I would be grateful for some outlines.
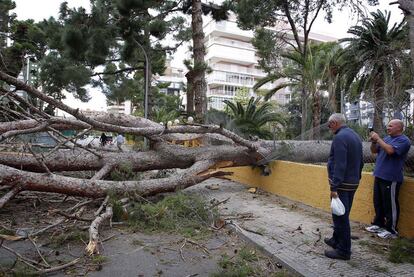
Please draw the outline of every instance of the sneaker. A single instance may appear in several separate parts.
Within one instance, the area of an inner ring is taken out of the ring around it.
[[[325,250],[325,253],[324,253],[326,257],[333,259],[348,260],[350,260],[350,255],[343,255],[338,252],[339,251],[333,250]]]
[[[381,227],[380,227],[376,225],[372,225],[370,226],[365,228],[366,231],[373,233],[383,233],[381,232],[387,231]]]
[[[395,239],[399,236],[396,234],[394,234],[386,230],[382,232],[377,234],[378,237],[385,239]]]
[[[328,238],[324,238],[324,243],[333,248],[334,249],[336,249],[336,243],[333,238],[329,238],[328,240]]]

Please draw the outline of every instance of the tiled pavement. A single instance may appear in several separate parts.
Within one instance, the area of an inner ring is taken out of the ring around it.
[[[296,274],[306,276],[414,276],[414,264],[393,264],[387,260],[386,255],[376,253],[369,247],[373,244],[378,245],[386,243],[361,230],[363,226],[357,223],[352,223],[352,235],[358,238],[353,241],[352,248],[353,253],[350,261],[331,260],[324,256],[324,250],[330,248],[323,243],[323,238],[331,236],[331,219],[330,214],[265,192],[260,192],[253,194],[248,192],[245,186],[235,182],[217,179],[211,179],[186,190],[195,192],[209,199],[215,199],[219,201],[229,198],[227,202],[219,205],[222,214],[227,214],[224,218],[238,217],[236,215],[254,215],[248,219],[231,219],[231,226],[240,232],[242,236],[264,250],[270,256]],[[206,188],[212,184],[219,184],[219,190],[213,190]]]

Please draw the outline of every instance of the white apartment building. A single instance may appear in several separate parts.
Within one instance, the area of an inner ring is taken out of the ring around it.
[[[169,58],[166,63],[166,68],[163,75],[159,76],[160,75],[153,76],[154,82],[157,83],[169,83],[169,86],[166,88],[160,88],[160,92],[170,95],[180,96],[183,106],[186,107],[187,99],[185,95],[184,88],[187,82],[187,80],[184,73],[184,69],[173,67],[171,65],[171,61]]]
[[[132,114],[133,110],[132,103],[130,100],[126,100],[126,101],[119,103],[113,103],[109,105],[108,104],[107,111],[108,113],[117,114],[123,114],[128,115]]]
[[[212,19],[208,18],[204,25],[205,39],[206,55],[205,59],[212,71],[206,78],[207,84],[207,96],[209,100],[208,107],[220,110],[224,108],[223,100],[229,99],[233,99],[237,91],[243,88],[248,88],[251,96],[255,95],[252,88],[259,79],[266,77],[266,73],[261,70],[258,65],[258,58],[256,55],[256,50],[251,43],[253,36],[253,31],[247,30],[241,30],[237,25],[235,16],[231,16],[228,20],[216,22]],[[281,104],[287,104],[291,99],[291,92],[287,88],[277,93],[272,99]],[[311,33],[310,36],[311,40],[322,42],[333,41],[338,39],[326,35]],[[260,89],[271,89],[284,80],[281,80],[273,84],[267,84]]]

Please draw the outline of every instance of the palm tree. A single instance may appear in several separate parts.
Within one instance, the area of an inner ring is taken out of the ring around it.
[[[374,112],[373,127],[376,132],[383,133],[383,115],[386,93],[394,95],[402,88],[401,67],[409,58],[407,51],[408,47],[408,29],[405,21],[393,25],[390,29],[389,22],[391,13],[378,11],[372,12],[370,18],[363,18],[361,26],[353,26],[347,32],[355,36],[341,40],[349,43],[344,52],[345,57],[343,66],[347,81],[347,89],[353,82],[358,84],[356,87],[359,93],[363,93],[373,100],[374,106]]]
[[[264,128],[266,124],[271,123],[275,123],[275,128],[278,125],[285,125],[285,121],[280,113],[273,112],[272,104],[268,102],[260,103],[261,99],[260,97],[258,98],[251,97],[247,105],[244,105],[239,102],[234,102],[227,100],[224,101],[230,111],[230,118],[232,119],[233,123],[239,132],[246,137],[253,136],[257,136],[264,139],[272,139],[272,134],[268,129]]]
[[[278,72],[271,74],[260,80],[255,84],[254,89],[258,89],[266,83],[273,82],[282,78],[286,80],[267,92],[265,96],[265,100],[269,99],[282,88],[289,87],[301,92],[304,88],[306,92],[305,96],[301,98],[302,104],[302,120],[306,122],[308,98],[310,95],[312,102],[312,126],[311,139],[318,139],[320,135],[321,111],[322,107],[321,102],[321,89],[325,86],[334,90],[335,74],[333,71],[333,66],[328,63],[334,61],[331,52],[337,51],[338,45],[335,43],[325,43],[320,45],[312,44],[309,46],[308,53],[305,61],[302,55],[296,51],[291,51],[281,55],[286,59],[287,65]],[[302,125],[302,134],[305,130]]]

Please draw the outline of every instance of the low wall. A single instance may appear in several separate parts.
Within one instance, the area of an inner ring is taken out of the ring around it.
[[[234,173],[230,178],[233,180],[252,186],[259,187],[266,191],[324,210],[330,211],[329,186],[327,180],[327,172],[326,167],[322,166],[304,164],[280,161],[270,163],[271,173],[269,176],[262,176],[260,169],[253,169],[250,167],[237,167],[226,169]],[[355,196],[351,213],[351,219],[357,221],[368,224],[369,225],[375,214],[373,204],[373,186],[374,178],[371,173],[363,173],[360,184]],[[414,220],[411,219],[414,215],[414,178],[406,178],[400,190],[400,215],[398,227],[400,234],[405,237],[414,238]]]

